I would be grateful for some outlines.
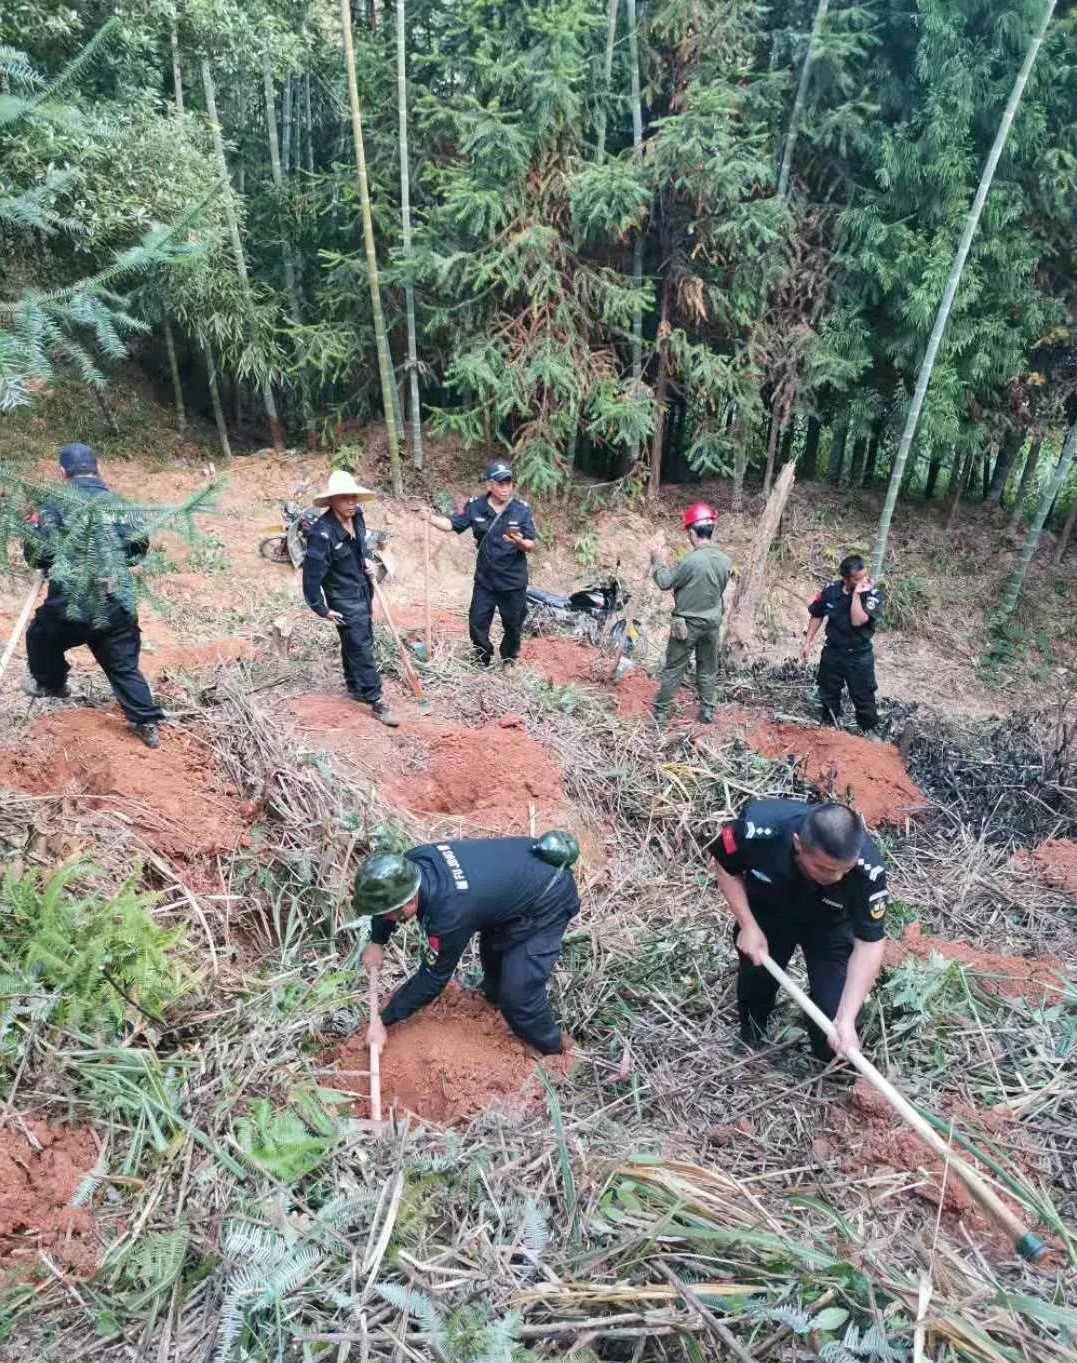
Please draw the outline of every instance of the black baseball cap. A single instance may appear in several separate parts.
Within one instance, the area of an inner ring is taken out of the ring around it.
[[[95,451],[86,444],[76,442],[60,448],[58,457],[60,466],[66,475],[70,477],[82,474],[96,474],[98,470],[98,460]]]
[[[506,463],[502,461],[496,461],[487,467],[484,477],[486,481],[493,481],[498,482],[513,480],[513,473],[511,467]]]

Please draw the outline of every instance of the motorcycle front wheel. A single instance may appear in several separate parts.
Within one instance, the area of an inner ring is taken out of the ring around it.
[[[291,561],[285,535],[274,535],[261,539],[258,548],[259,553],[263,558],[276,563],[290,563]]]

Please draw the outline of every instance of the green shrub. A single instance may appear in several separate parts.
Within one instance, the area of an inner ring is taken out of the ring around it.
[[[184,936],[184,928],[163,929],[154,921],[151,911],[159,896],[135,890],[132,877],[112,897],[74,891],[72,882],[94,870],[85,863],[66,865],[46,880],[38,873],[6,874],[0,882],[0,966],[7,974],[33,981],[51,1000],[49,1014],[53,1022],[90,1027],[96,1032],[119,1032],[131,1011],[131,1003],[156,1017],[191,988],[192,978],[174,951]]]

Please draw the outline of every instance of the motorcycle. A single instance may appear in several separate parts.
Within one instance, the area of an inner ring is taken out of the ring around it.
[[[526,593],[527,607],[524,629],[531,634],[557,633],[579,638],[598,648],[638,663],[645,661],[649,645],[640,621],[627,615],[627,607],[631,597],[614,575],[565,595],[529,586]]]
[[[322,513],[321,508],[312,507],[303,509],[295,502],[284,502],[281,507],[283,523],[266,528],[275,532],[260,540],[259,554],[271,562],[288,563],[297,569],[302,566],[311,529]],[[394,574],[394,563],[386,547],[389,537],[389,531],[380,530],[367,532],[366,544],[377,567],[376,577],[379,585]]]

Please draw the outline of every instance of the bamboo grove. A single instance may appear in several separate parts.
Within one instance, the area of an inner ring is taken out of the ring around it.
[[[34,379],[72,368],[104,402],[109,365],[130,348],[172,393],[179,424],[194,410],[215,420],[220,443],[317,443],[353,423],[385,418],[394,488],[422,461],[424,430],[511,451],[521,480],[539,494],[564,488],[574,467],[633,496],[698,475],[731,477],[734,506],[795,458],[799,477],[887,490],[876,551],[879,567],[897,498],[980,498],[1037,527],[1053,516],[1062,555],[1074,520],[1075,274],[1077,203],[1077,49],[1072,12],[1050,0],[777,0],[454,0],[127,0],[56,5],[14,0],[0,20],[0,409],[33,400]]]

